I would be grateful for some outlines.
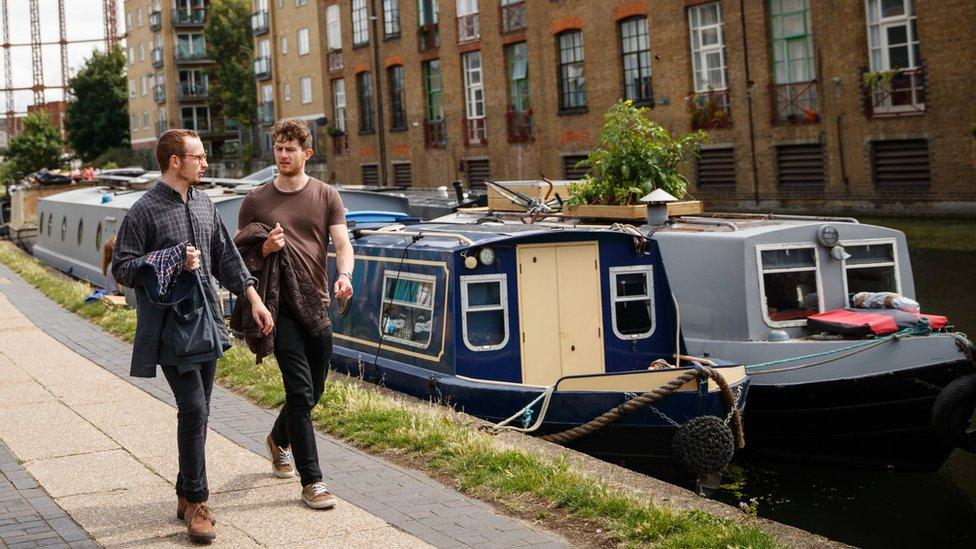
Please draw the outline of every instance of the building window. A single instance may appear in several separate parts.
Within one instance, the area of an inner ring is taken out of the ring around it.
[[[637,266],[611,267],[609,271],[611,279],[612,325],[615,334],[619,339],[632,340],[644,339],[651,336],[654,330],[655,319],[653,281],[653,272],[651,264]]]
[[[132,65],[134,64],[134,59],[133,48],[129,46],[126,50],[126,54],[127,64],[131,66]]]
[[[137,8],[136,13],[136,26],[138,27],[142,27],[143,25],[143,13],[142,8]]]
[[[337,79],[332,81],[333,102],[334,110],[334,120],[335,128],[342,133],[346,133],[346,99],[344,83],[344,79]]]
[[[149,128],[149,118],[148,113],[147,111],[143,111],[142,116],[143,126],[142,124],[143,130],[148,130]]]
[[[140,43],[139,46],[139,60],[140,62],[145,61],[146,57],[146,54],[145,43]]]
[[[193,107],[185,107],[181,108],[181,127],[194,130],[198,132],[209,132],[211,127],[209,107],[205,106],[197,106]]]
[[[132,97],[136,97],[136,88],[135,81],[130,79],[128,82],[129,84],[129,96]]]
[[[143,96],[147,95],[148,91],[148,80],[147,76],[143,75],[140,80],[140,87],[141,95]]]
[[[438,24],[438,7],[437,0],[418,0],[418,25],[422,26],[427,25],[434,25]]]
[[[653,106],[653,96],[648,23],[646,17],[633,17],[620,23],[621,49],[624,84],[624,98],[632,100],[639,104]]]
[[[300,7],[305,5],[307,4],[307,0],[296,0],[295,3],[296,3],[296,7]]]
[[[203,34],[177,34],[177,58],[185,60],[206,59],[207,57],[205,38]]]
[[[404,70],[403,65],[394,65],[387,69],[390,91],[391,119],[391,130],[407,130],[407,125],[405,107]]]
[[[456,0],[456,9],[458,33],[458,41],[459,43],[477,40],[480,38],[480,25],[477,0]]]
[[[352,0],[352,16],[353,38],[353,47],[364,45],[368,43],[368,20],[366,0]]]
[[[357,90],[359,106],[359,133],[364,134],[374,132],[372,101],[373,94],[372,90],[371,73],[367,71],[356,75]]]
[[[871,71],[893,70],[918,67],[920,58],[919,44],[917,36],[915,11],[912,0],[866,0]]]
[[[480,51],[468,52],[462,56],[463,68],[463,76],[465,91],[465,132],[466,143],[472,145],[480,145],[486,142],[486,131],[484,97],[484,92],[482,72],[482,60]]]
[[[382,338],[387,341],[393,341],[414,347],[425,348],[429,346],[431,338],[436,280],[435,276],[388,270],[384,272],[383,297],[381,305],[379,330]]]
[[[281,55],[286,55],[288,52],[288,45],[287,36],[282,36],[280,42],[280,46],[279,50]]]
[[[759,266],[762,275],[760,285],[762,303],[765,320],[769,326],[789,326],[804,325],[806,318],[820,311],[820,299],[818,265],[816,251],[813,246],[803,246],[787,247],[777,245],[770,247],[757,247]]]
[[[438,148],[446,146],[446,128],[442,96],[443,92],[442,78],[439,60],[435,59],[422,62],[422,74],[424,86],[425,100],[424,138],[425,146]]]
[[[310,49],[309,38],[309,32],[308,28],[303,28],[298,30],[297,34],[298,46],[298,55],[305,55],[309,54]]]
[[[584,74],[584,61],[582,32],[578,30],[571,30],[558,34],[559,62],[558,73],[560,92],[560,110],[584,109],[586,105],[586,96]]]
[[[688,8],[695,92],[706,92],[726,89],[726,66],[724,56],[724,42],[721,7],[721,2],[708,3]]]
[[[312,79],[309,77],[304,77],[300,79],[300,84],[301,104],[307,104],[312,102]]]
[[[528,111],[530,107],[530,93],[528,67],[527,47],[525,41],[505,46],[505,55],[507,63],[509,82],[509,99],[513,112],[522,113]]]
[[[773,75],[772,98],[775,111],[772,117],[773,122],[813,123],[819,120],[816,89],[814,85],[815,71],[813,58],[812,35],[808,0],[770,0],[770,33],[772,41],[773,65]]]
[[[285,83],[282,90],[284,102],[285,101],[287,102],[290,101],[290,85],[287,83]]]
[[[383,14],[384,38],[389,39],[400,37],[400,18],[398,0],[383,0]]]
[[[501,0],[500,12],[501,24],[501,31],[503,34],[525,29],[526,27],[525,0]]]
[[[478,352],[502,349],[507,343],[509,338],[508,321],[507,274],[460,276],[461,290],[462,332],[465,345],[468,349]]]
[[[329,6],[326,11],[327,31],[327,45],[328,49],[333,51],[342,49],[341,27],[340,10],[338,5],[334,4]]]
[[[898,275],[896,256],[893,240],[879,241],[842,242],[845,252],[850,255],[844,262],[845,284],[849,307],[851,297],[855,294],[861,292],[890,292],[900,294],[900,283]]]

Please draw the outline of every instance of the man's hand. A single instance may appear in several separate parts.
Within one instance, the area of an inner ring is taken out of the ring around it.
[[[200,251],[193,246],[189,244],[186,248],[186,261],[184,268],[189,271],[193,271],[199,268],[200,264]]]
[[[274,326],[274,320],[272,315],[263,303],[259,302],[256,306],[252,305],[252,317],[257,326],[261,329],[262,333],[266,336],[270,334]]]
[[[284,230],[280,225],[280,223],[276,223],[275,227],[269,234],[262,247],[262,253],[264,257],[270,254],[281,250],[285,244],[285,239]]]
[[[352,297],[353,293],[351,282],[346,274],[339,274],[334,285],[333,292],[336,298],[341,299],[348,299]]]

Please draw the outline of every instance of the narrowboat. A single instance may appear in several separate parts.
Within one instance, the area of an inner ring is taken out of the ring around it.
[[[675,362],[684,350],[668,279],[656,244],[617,230],[575,230],[536,226],[420,224],[392,225],[379,230],[354,230],[352,242],[355,254],[354,297],[333,311],[333,368],[423,399],[434,399],[494,423],[516,416],[539,427],[534,434],[551,434],[584,424],[639,394],[657,388],[691,369],[692,364]],[[672,439],[678,426],[703,415],[727,419],[731,413],[716,382],[696,378],[651,406],[624,415],[605,428],[566,444],[593,455],[671,460]],[[744,410],[749,380],[742,365],[717,361],[714,368],[730,387],[737,411]],[[666,361],[678,367],[654,369],[654,361]]]

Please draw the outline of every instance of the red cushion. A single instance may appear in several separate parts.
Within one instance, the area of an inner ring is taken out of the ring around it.
[[[882,335],[893,333],[898,330],[895,318],[881,314],[839,309],[808,316],[808,326],[833,332],[856,335],[865,335],[869,334]]]

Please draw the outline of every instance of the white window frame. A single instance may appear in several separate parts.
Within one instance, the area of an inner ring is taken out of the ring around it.
[[[148,92],[148,77],[145,75],[143,75],[140,80],[140,91],[142,96],[146,96]]]
[[[847,273],[849,269],[886,267],[890,266],[894,269],[896,289],[895,293],[901,294],[902,286],[899,266],[900,266],[897,244],[895,238],[888,238],[884,239],[867,239],[844,241],[838,243],[844,247],[852,246],[879,245],[890,245],[892,249],[892,261],[866,264],[859,264],[848,267],[846,259],[842,261],[843,276],[845,301],[847,302],[847,306],[851,306],[849,299],[849,290]]]
[[[142,114],[143,126],[143,130],[148,130],[149,128],[149,119],[148,112],[143,110]]]
[[[795,249],[813,249],[816,290],[818,297],[818,311],[823,312],[825,308],[824,301],[822,275],[820,265],[820,259],[817,246],[808,242],[791,243],[764,245],[755,246],[756,253],[757,275],[760,294],[760,305],[764,321],[769,327],[783,327],[804,326],[808,325],[806,319],[774,321],[769,317],[768,307],[765,289],[764,272],[762,261],[762,251],[770,250]],[[769,273],[804,272],[812,270],[808,267],[780,268],[769,269]]]
[[[128,80],[129,86],[129,97],[132,98],[136,97],[136,87],[135,80],[131,79]]]
[[[725,57],[725,45],[722,6],[720,1],[688,7],[688,18],[690,34],[690,44],[693,68],[693,84],[696,93],[700,93],[712,91],[723,91],[728,89],[727,64]],[[699,84],[707,79],[703,77],[716,67],[705,66],[706,55],[717,52],[719,56],[721,73],[721,87],[710,87]],[[701,15],[704,11],[713,6],[717,9],[717,24],[695,26],[696,19],[701,22]],[[702,45],[701,35],[704,30],[716,29],[718,39],[717,44],[706,46]],[[699,48],[695,49],[695,38],[697,34]]]
[[[302,56],[310,54],[309,29],[307,28],[302,28],[297,30],[298,55]]]
[[[141,7],[136,9],[136,26],[138,27],[142,27],[143,25],[143,12]]]
[[[381,341],[390,341],[417,348],[425,349],[430,346],[434,330],[433,324],[434,306],[437,293],[437,283],[436,276],[390,270],[384,270],[383,275],[382,287],[378,330]],[[426,343],[398,338],[390,335],[386,335],[383,329],[383,324],[385,317],[382,310],[389,304],[397,304],[429,311],[432,324]],[[408,280],[431,284],[429,308],[415,303],[400,302],[386,298],[387,279],[400,280]]]
[[[334,4],[327,7],[326,11],[327,31],[327,48],[330,50],[342,50],[341,23],[340,9],[338,4]]]
[[[301,77],[300,80],[300,88],[301,104],[308,104],[312,102],[312,81],[311,77]]]
[[[383,24],[384,32],[384,36],[388,37],[399,36],[401,32],[401,26],[399,6],[398,0],[382,0]]]
[[[365,45],[369,43],[368,19],[368,10],[366,0],[352,0],[351,9],[351,15],[353,35],[352,43],[353,47]]]
[[[271,48],[269,39],[263,39],[258,41],[258,48],[259,58],[271,58],[270,50]]]
[[[462,335],[465,346],[470,350],[476,352],[492,351],[504,348],[507,344],[510,336],[509,323],[509,311],[507,295],[507,274],[502,273],[498,274],[472,275],[460,276],[461,295]],[[467,312],[496,311],[503,310],[503,320],[504,336],[502,341],[498,344],[477,346],[469,342]],[[484,283],[487,282],[498,282],[500,286],[500,305],[469,306],[468,301],[468,286],[473,283]]]
[[[283,98],[285,102],[290,102],[290,86],[288,83],[284,83],[283,86],[282,90]]]
[[[307,4],[307,0],[295,0],[295,3],[296,7],[301,7],[306,5]]]
[[[142,43],[139,43],[139,61],[141,62],[145,61],[146,57],[146,54],[145,43],[140,42]]]
[[[288,52],[288,45],[287,36],[282,36],[280,41],[279,50],[281,55],[286,55]]]
[[[346,95],[344,83],[344,79],[340,78],[332,81],[333,100],[335,127],[343,132],[346,132]]]
[[[127,47],[126,50],[127,64],[130,66],[134,64],[134,51],[133,47]]]
[[[914,44],[918,44],[919,40],[913,31],[913,24],[916,20],[916,14],[914,8],[914,0],[902,0],[905,10],[903,15],[891,17],[882,17],[880,11],[881,7],[880,0],[865,0],[870,70],[874,72],[891,70],[887,37],[887,28],[893,26],[905,26],[910,66],[903,69],[913,69],[918,67],[920,61],[915,58]],[[871,27],[876,27],[878,31],[876,44],[872,38]],[[874,10],[877,20],[872,23],[870,12]],[[880,49],[880,59],[876,59],[874,53]]]
[[[611,306],[612,329],[617,338],[624,340],[639,340],[651,337],[656,329],[656,310],[654,296],[653,265],[633,265],[631,266],[621,266],[609,268],[611,296],[610,308]],[[651,327],[649,331],[638,334],[623,335],[618,328],[616,310],[616,302],[643,301],[650,301],[650,313]],[[617,274],[644,273],[647,278],[647,295],[617,297]]]

